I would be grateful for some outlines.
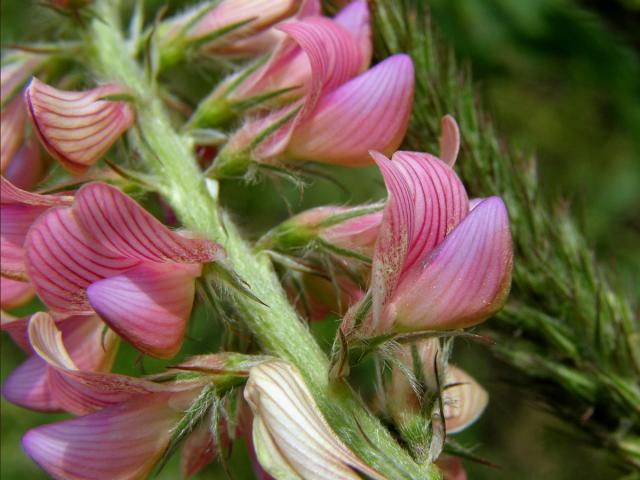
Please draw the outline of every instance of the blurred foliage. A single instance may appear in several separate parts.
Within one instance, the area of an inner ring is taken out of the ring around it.
[[[539,186],[545,194],[570,200],[600,258],[611,264],[617,280],[636,300],[640,283],[640,218],[636,210],[640,202],[640,70],[638,58],[640,4],[634,0],[603,1],[555,0],[430,0],[433,20],[445,42],[453,46],[460,58],[469,58],[485,101],[503,138],[526,152],[535,153],[540,165]],[[537,398],[509,386],[522,380],[517,372],[496,361],[474,345],[460,344],[455,358],[487,387],[493,401],[478,425],[458,437],[462,443],[476,447],[476,453],[499,465],[498,469],[467,463],[470,478],[538,479],[612,478],[616,475],[603,452],[587,448],[555,432],[565,428],[558,420],[540,412]],[[301,191],[285,183],[275,185],[265,182],[249,187],[231,182],[224,185],[222,195],[231,211],[242,212],[248,235],[254,238],[293,211],[325,203],[355,203],[382,197],[384,190],[375,170],[345,171],[328,169],[342,186],[320,180]],[[1,44],[68,35],[70,27],[53,12],[27,0],[4,0],[0,1]],[[53,421],[58,417],[27,412],[2,400],[0,477],[8,480],[16,478],[45,478],[20,450],[19,439],[29,427]],[[147,359],[138,363],[134,349],[123,345],[118,360],[117,371],[138,374],[162,367]],[[3,334],[0,372],[3,380],[24,355]],[[215,342],[208,324],[200,320],[182,354],[201,342],[211,347]],[[177,84],[175,89],[188,99],[188,91],[205,93],[213,81],[195,70],[190,78],[199,86]],[[240,452],[235,452],[232,462],[235,479],[252,478]],[[178,463],[176,457],[156,478],[178,478]],[[197,478],[225,478],[219,467],[210,467]],[[151,12],[165,1],[154,0],[148,3]],[[426,141],[435,146],[436,136]],[[172,8],[182,2],[171,2]]]

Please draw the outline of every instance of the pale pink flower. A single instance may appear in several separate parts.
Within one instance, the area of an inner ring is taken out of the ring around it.
[[[57,160],[72,174],[81,174],[98,161],[120,137],[126,131],[133,125],[135,118],[134,110],[128,102],[107,100],[109,96],[122,95],[128,93],[125,88],[117,84],[102,85],[86,91],[76,92],[59,90],[34,78],[26,89],[25,98],[34,129],[48,153]]]
[[[32,318],[29,325],[29,337],[35,352],[45,363],[56,380],[52,389],[56,395],[67,400],[66,406],[73,406],[70,410],[83,416],[35,428],[29,431],[23,439],[23,447],[39,466],[55,478],[74,480],[100,480],[106,478],[117,480],[145,478],[166,451],[176,433],[175,428],[209,381],[203,377],[182,381],[159,383],[117,374],[81,370],[68,350],[66,340],[49,315],[41,314]],[[192,439],[191,435],[200,434],[198,430],[186,438],[188,445],[200,447],[200,438]]]
[[[54,312],[64,315],[97,312],[108,325],[145,353],[164,358],[173,356],[180,348],[193,303],[195,292],[195,279],[201,274],[204,263],[220,260],[223,254],[220,246],[208,240],[188,238],[170,230],[119,190],[104,183],[90,183],[77,190],[73,206],[51,210],[39,218],[29,231],[25,244],[28,274],[41,300]]]
[[[9,333],[16,343],[29,354],[29,358],[10,374],[2,386],[2,394],[8,401],[32,410],[51,411],[65,410],[75,413],[85,413],[76,407],[79,401],[74,395],[65,395],[64,384],[57,379],[56,371],[40,356],[34,351],[28,335],[29,318],[19,319],[3,316],[1,328]],[[89,372],[102,372],[110,370],[114,360],[118,345],[118,337],[108,329],[105,333],[105,325],[96,315],[63,317],[57,320],[55,328],[68,350],[67,356],[77,367]],[[37,321],[43,316],[48,317],[53,325],[54,320],[46,314],[37,313],[30,319]]]
[[[396,152],[391,161],[380,153],[371,152],[382,172],[389,194],[374,255],[372,273],[372,315],[364,328],[371,332],[383,332],[392,328],[396,330],[448,329],[461,328],[477,324],[495,313],[503,304],[509,291],[512,265],[512,245],[507,212],[501,198],[493,197],[483,200],[469,214],[469,201],[464,187],[452,168],[441,160],[428,154],[412,152]]]
[[[234,174],[238,156],[259,162],[294,161],[313,161],[353,166],[364,165],[372,162],[367,150],[372,148],[389,153],[399,145],[407,128],[413,96],[413,65],[409,56],[393,55],[361,75],[352,77],[361,67],[361,51],[352,36],[345,31],[341,34],[336,33],[334,23],[326,19],[311,18],[282,26],[306,54],[311,68],[311,83],[307,94],[303,99],[265,117],[248,123],[233,135],[214,166],[214,172],[224,175],[230,171]]]

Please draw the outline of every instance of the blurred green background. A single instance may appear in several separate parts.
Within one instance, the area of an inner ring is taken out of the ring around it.
[[[547,195],[569,201],[601,260],[610,266],[613,280],[637,300],[640,281],[640,62],[640,2],[633,0],[432,0],[433,22],[446,42],[454,46],[459,56],[470,61],[486,109],[491,112],[505,140],[538,157],[540,164],[540,182]],[[516,375],[474,344],[459,342],[454,361],[469,370],[490,391],[491,403],[486,413],[474,427],[456,437],[459,441],[496,465],[496,469],[466,462],[470,479],[616,479],[617,473],[602,452],[584,446],[556,419],[547,414],[530,391],[510,387]],[[293,211],[330,201],[336,203],[365,201],[383,196],[383,189],[375,171],[333,171],[349,192],[323,180],[305,188],[303,199],[291,185],[224,185],[222,194],[229,208],[242,219],[249,236],[256,236]],[[45,478],[20,450],[19,439],[28,428],[60,417],[29,412],[2,401],[0,415],[1,428],[0,477],[5,480]],[[34,1],[1,0],[1,44],[38,39],[58,32],[60,18]],[[195,352],[216,343],[207,319],[197,318],[183,353]],[[3,334],[0,372],[3,380],[24,356]],[[142,369],[132,349],[123,345],[116,370],[141,373]],[[252,478],[239,450],[232,460],[235,479]],[[179,477],[176,457],[156,478],[166,479]],[[225,478],[220,468],[211,466],[197,478]],[[145,358],[145,372],[162,367]],[[202,89],[211,88],[203,81]]]

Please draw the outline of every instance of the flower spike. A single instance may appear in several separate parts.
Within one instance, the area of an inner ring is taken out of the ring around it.
[[[71,173],[77,175],[81,174],[98,161],[123,133],[133,125],[135,119],[134,110],[128,102],[106,100],[105,97],[126,94],[126,89],[116,84],[103,85],[84,92],[71,92],[59,90],[33,78],[26,90],[25,97],[31,119],[45,149]]]

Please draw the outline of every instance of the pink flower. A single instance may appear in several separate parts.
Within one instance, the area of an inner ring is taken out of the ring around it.
[[[73,396],[64,395],[65,390],[58,380],[54,369],[34,351],[28,335],[29,318],[23,319],[16,319],[3,316],[1,328],[9,333],[16,343],[31,356],[8,376],[2,387],[3,396],[11,402],[26,408],[44,411],[56,411],[63,410],[78,413],[76,406],[78,402]],[[105,331],[105,324],[95,315],[88,316],[72,316],[59,319],[54,327],[60,338],[68,347],[67,358],[84,371],[95,372],[110,371],[118,346],[118,338],[111,330]],[[45,315],[53,325],[54,320],[46,314],[36,313],[31,320],[36,320]]]
[[[194,299],[196,278],[202,273],[202,264],[222,259],[222,248],[209,240],[187,238],[168,229],[130,198],[115,188],[103,183],[92,183],[84,186],[77,192],[73,206],[51,210],[39,218],[29,231],[25,244],[28,274],[41,300],[54,312],[65,315],[97,312],[108,325],[142,351],[161,358],[172,357],[180,348]]]
[[[28,280],[24,256],[24,245],[28,230],[36,219],[50,208],[72,204],[72,198],[64,195],[42,195],[25,191],[16,187],[2,176],[0,182],[0,255],[2,295],[0,305],[2,309],[15,308],[29,301],[33,293],[33,289]]]
[[[122,101],[110,101],[102,98],[127,93],[125,88],[115,84],[105,85],[81,92],[72,92],[59,90],[33,78],[25,93],[25,98],[34,128],[45,149],[72,174],[82,174],[102,157],[123,133],[133,125],[135,118],[133,109],[129,103]]]
[[[29,338],[38,357],[46,364],[50,374],[55,380],[52,389],[55,394],[65,399],[73,412],[84,416],[31,429],[22,440],[24,449],[44,470],[55,478],[81,480],[144,478],[163,455],[175,437],[178,424],[209,382],[204,376],[190,380],[160,383],[109,373],[81,370],[67,349],[68,343],[49,315],[40,314],[33,317],[29,324]],[[189,446],[202,450],[208,438],[198,428],[186,439]]]
[[[407,128],[413,95],[413,65],[409,56],[396,54],[367,71],[353,78],[353,74],[361,68],[361,52],[353,37],[345,31],[342,35],[337,35],[334,23],[325,19],[312,18],[286,25],[286,30],[308,56],[311,72],[311,83],[304,99],[258,120],[251,121],[233,135],[214,165],[214,172],[224,175],[244,171],[248,160],[267,163],[281,160],[296,161],[313,161],[353,166],[372,163],[367,150],[373,148],[390,153],[399,145]]]
[[[507,212],[501,198],[493,197],[483,200],[469,213],[469,201],[462,183],[450,166],[430,154],[411,152],[396,152],[391,161],[380,153],[371,152],[382,172],[389,194],[375,251],[372,270],[372,317],[365,327],[369,332],[383,332],[392,328],[397,330],[446,329],[467,327],[479,323],[497,311],[506,299],[510,284],[512,264],[512,246]]]

